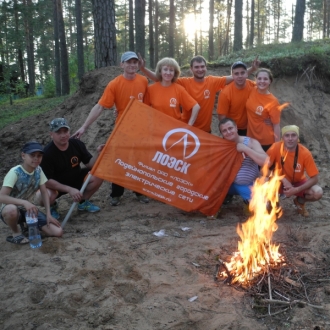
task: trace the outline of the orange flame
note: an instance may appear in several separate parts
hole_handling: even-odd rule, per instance
[[[276,223],[277,218],[282,215],[281,209],[278,202],[278,193],[281,182],[280,181],[283,177],[275,173],[268,181],[264,176],[256,180],[252,188],[252,199],[249,205],[249,210],[254,213],[246,222],[237,226],[237,232],[241,239],[238,243],[238,252],[236,252],[229,262],[225,264],[232,277],[232,283],[238,282],[243,283],[251,280],[262,271],[266,265],[279,263],[281,261],[281,256],[278,251],[279,247],[271,243],[272,236],[278,227]],[[264,167],[263,171],[265,174],[266,170]],[[223,272],[221,275],[226,276]]]

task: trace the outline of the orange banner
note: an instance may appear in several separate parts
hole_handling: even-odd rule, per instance
[[[242,163],[242,155],[236,151],[236,144],[193,127],[168,116],[142,103],[132,99],[108,140],[91,172],[95,176],[122,186],[187,211],[198,210],[207,215],[215,214],[220,207]]]

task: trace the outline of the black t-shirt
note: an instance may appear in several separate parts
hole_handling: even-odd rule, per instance
[[[71,186],[70,185],[71,182],[75,182],[81,170],[80,163],[88,164],[92,156],[88,151],[84,143],[79,140],[75,139],[69,139],[69,147],[64,151],[59,150],[53,142],[53,141],[48,144],[44,149],[44,153],[42,161],[40,165],[43,171],[48,179],[53,179],[63,184]]]

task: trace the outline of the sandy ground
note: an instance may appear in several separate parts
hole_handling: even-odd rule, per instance
[[[32,250],[28,245],[18,246],[4,242],[10,231],[5,225],[1,224],[0,275],[1,288],[0,297],[0,329],[59,329],[166,330],[265,329],[330,329],[330,252],[329,195],[330,179],[328,171],[329,165],[330,138],[329,123],[330,95],[322,93],[321,80],[311,87],[309,79],[277,78],[271,91],[282,101],[292,102],[290,108],[283,112],[281,126],[295,123],[301,127],[301,140],[313,153],[320,171],[320,184],[325,191],[322,201],[307,205],[311,217],[304,218],[297,214],[292,199],[286,199],[281,202],[284,211],[273,239],[286,253],[288,261],[297,272],[319,274],[322,280],[308,295],[310,301],[326,310],[318,310],[308,307],[296,307],[274,317],[260,316],[266,313],[252,308],[253,297],[220,281],[215,282],[213,276],[217,262],[216,256],[227,257],[237,249],[238,236],[236,232],[237,224],[247,219],[242,210],[242,201],[237,196],[230,205],[224,205],[218,219],[210,220],[200,213],[188,213],[154,200],[146,205],[139,203],[134,194],[126,190],[120,205],[116,207],[110,206],[110,184],[105,182],[92,200],[103,209],[96,214],[74,211],[66,226],[63,239],[46,238],[40,250]],[[91,108],[97,101],[106,83],[120,72],[120,68],[105,68],[87,74],[78,92],[60,107],[49,112],[10,126],[0,131],[0,146],[2,151],[0,175],[1,179],[10,168],[19,162],[19,147],[27,140],[36,139],[45,144],[49,141],[47,124],[53,117],[64,116],[71,122],[74,130],[80,127]],[[84,140],[91,150],[106,139],[113,127],[112,113],[105,112],[100,120],[92,126],[84,136]],[[70,202],[65,196],[59,201],[62,220],[70,207]],[[217,70],[213,69],[212,74],[221,75],[230,73],[228,67]],[[166,236],[159,238],[152,233],[165,229]],[[212,131],[217,134],[215,111]],[[192,302],[188,299],[196,296],[196,300]]]

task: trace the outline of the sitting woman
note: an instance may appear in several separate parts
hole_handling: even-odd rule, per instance
[[[193,99],[183,87],[175,83],[180,74],[180,68],[177,62],[172,58],[164,58],[157,63],[155,72],[158,82],[148,86],[146,95],[144,99],[144,103],[178,120],[182,121],[182,114],[181,109],[192,112],[188,121],[188,125],[193,125],[197,117],[200,107],[198,103]]]
[[[256,74],[256,88],[252,90],[246,104],[246,108],[248,121],[247,132],[247,136],[254,138],[259,141],[263,149],[267,151],[272,144],[280,140],[280,121],[281,111],[287,104],[281,106],[278,100],[270,91],[270,86],[273,81],[273,77],[271,71],[265,68],[260,68]]]

